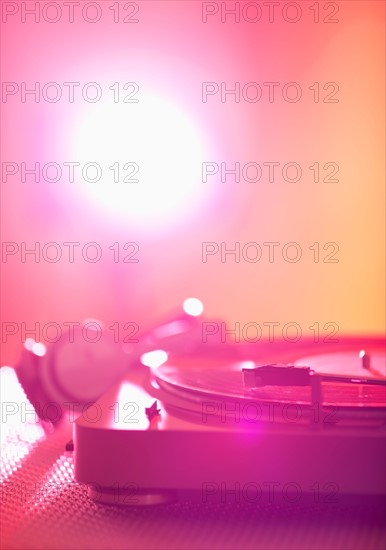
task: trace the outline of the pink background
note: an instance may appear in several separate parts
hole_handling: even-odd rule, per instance
[[[384,332],[384,61],[384,2],[339,1],[338,23],[313,23],[310,2],[298,2],[304,12],[300,21],[290,25],[280,15],[270,24],[266,12],[260,23],[221,21],[219,14],[210,17],[205,25],[201,20],[201,2],[141,1],[137,24],[112,23],[111,2],[99,2],[103,13],[101,20],[93,25],[76,16],[73,24],[64,19],[57,23],[22,21],[20,12],[2,21],[2,81],[35,83],[78,81],[107,83],[136,81],[143,90],[167,100],[188,116],[204,137],[205,162],[296,162],[303,167],[303,178],[297,183],[260,181],[255,183],[209,180],[206,188],[188,208],[181,220],[167,215],[164,229],[146,218],[143,225],[118,218],[98,207],[79,191],[80,182],[21,182],[17,175],[2,183],[2,240],[18,242],[99,242],[105,251],[103,261],[93,264],[82,261],[50,263],[22,262],[18,253],[2,263],[1,321],[33,324],[98,318],[106,323],[135,321],[142,327],[192,295],[203,299],[208,317],[223,318],[229,323],[297,322],[306,334],[313,323],[337,322],[340,334]],[[75,162],[72,148],[80,119],[95,106],[84,101],[49,103],[22,102],[19,93],[2,101],[2,162]],[[219,254],[202,263],[201,248],[203,241],[238,243],[275,241],[300,243],[304,254],[298,263],[260,261],[255,263],[228,261],[222,264]],[[299,82],[304,92],[299,103],[261,101],[257,103],[220,101],[218,95],[201,101],[201,84],[205,82]],[[113,263],[107,249],[113,242],[135,241],[140,245],[139,264]],[[308,87],[317,81],[339,83],[338,103],[314,103]],[[316,162],[337,162],[339,183],[313,183],[309,166]],[[315,263],[308,248],[314,242],[339,244],[339,263]],[[21,334],[6,338],[1,364],[14,364],[21,349]],[[160,173],[160,186],[168,178]]]

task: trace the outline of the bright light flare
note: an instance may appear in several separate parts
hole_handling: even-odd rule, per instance
[[[189,315],[194,316],[198,316],[202,314],[204,310],[204,308],[203,304],[199,299],[195,298],[187,298],[183,303],[183,308],[185,312]]]
[[[45,355],[47,350],[45,345],[43,343],[37,342],[32,338],[27,338],[24,343],[24,347],[29,351],[30,351],[36,355],[41,357]]]
[[[24,346],[28,351],[32,351],[32,348],[35,343],[36,343],[34,339],[32,338],[27,338],[24,343]]]
[[[100,170],[90,164],[85,172],[86,178],[76,183],[89,199],[111,214],[143,228],[168,224],[186,216],[202,198],[202,193],[209,188],[202,183],[201,168],[207,153],[203,137],[191,119],[179,108],[161,97],[140,94],[138,103],[113,103],[102,102],[92,105],[89,114],[82,116],[79,126],[71,138],[74,158],[83,166],[89,163],[98,163]],[[93,178],[96,182],[87,182]]]
[[[143,354],[140,358],[141,363],[146,366],[152,368],[157,368],[166,362],[168,358],[168,354],[163,350],[154,350]]]
[[[35,342],[32,346],[32,352],[36,355],[40,357],[42,357],[45,355],[47,350],[45,345],[44,344],[39,342]]]

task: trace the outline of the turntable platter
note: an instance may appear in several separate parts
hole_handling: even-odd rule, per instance
[[[211,361],[185,357],[165,364],[153,370],[153,377],[161,388],[174,395],[178,394],[186,400],[195,402],[199,399],[257,401],[311,405],[311,388],[307,386],[265,386],[257,388],[246,388],[243,383],[242,368],[251,366],[252,362],[239,362]],[[365,379],[381,379],[385,378],[385,355],[378,351],[371,355],[371,370],[363,369],[357,352],[345,352],[340,353],[313,355],[294,362],[294,366],[307,366],[321,374],[335,374],[347,379],[347,383],[343,382],[323,382],[323,407],[331,406],[343,408],[367,408],[384,410],[386,406],[386,386],[365,384]],[[354,377],[358,380],[363,379],[364,383],[351,384],[350,380]]]

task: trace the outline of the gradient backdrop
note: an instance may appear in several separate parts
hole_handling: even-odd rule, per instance
[[[2,90],[2,164],[1,205],[3,242],[1,304],[3,351],[2,364],[15,364],[23,340],[22,322],[27,327],[97,318],[108,324],[135,321],[142,327],[193,295],[203,300],[208,317],[223,318],[229,323],[297,322],[305,335],[314,324],[337,323],[340,334],[384,332],[384,119],[384,35],[385,5],[383,1],[282,2],[273,10],[272,3],[255,2],[141,1],[130,3],[108,1],[75,3],[72,23],[67,2],[2,2],[1,56]],[[100,182],[85,182],[79,169],[72,180],[64,169],[59,181],[36,181],[32,175],[22,175],[22,162],[29,168],[35,164],[97,162],[103,171]],[[138,182],[123,182],[131,167],[114,183],[111,166],[128,162],[139,165]],[[229,249],[252,242],[261,245],[262,259],[252,262],[256,245],[244,250],[238,263],[232,255],[221,256],[221,242]],[[251,162],[248,179],[221,176],[221,162],[230,168],[238,162],[241,167]],[[88,242],[96,242],[103,254],[99,262],[86,261],[79,250]],[[283,245],[295,241],[303,254],[297,263],[282,259]],[[298,182],[290,167],[285,181],[280,170],[287,163],[297,163],[303,172]],[[39,262],[22,254],[22,246],[30,248],[40,242]],[[55,248],[41,250],[48,241],[58,243],[63,257],[56,262],[46,260],[55,256]],[[202,179],[202,166],[205,162],[220,172]],[[70,263],[65,242],[80,242]],[[266,242],[280,242],[271,263]],[[203,259],[203,242],[220,251]],[[279,168],[269,182],[268,162],[279,162]],[[65,82],[78,82],[71,102]],[[132,251],[138,263],[125,263],[122,258]],[[36,96],[22,92],[37,84],[41,85]],[[7,335],[8,322],[16,323],[18,333]],[[225,10],[240,9],[240,22]],[[225,92],[240,85],[240,98]],[[253,175],[257,164],[263,169],[259,182]],[[114,261],[112,246],[120,250],[119,261]],[[339,250],[322,248],[327,243],[337,243]],[[95,90],[102,89],[102,97],[93,103]],[[276,82],[270,102],[268,82]],[[132,249],[122,251],[126,242],[136,242]],[[315,181],[315,163],[319,163],[319,182]],[[85,84],[91,100],[82,97]],[[286,249],[292,258],[296,248]],[[136,83],[124,90],[125,82]]]

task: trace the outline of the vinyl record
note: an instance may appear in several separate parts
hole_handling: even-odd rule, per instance
[[[243,380],[242,369],[260,365],[249,361],[234,362],[214,361],[184,357],[165,364],[153,370],[153,380],[163,393],[163,398],[173,406],[178,400],[180,408],[197,412],[201,403],[211,401],[215,403],[227,402],[276,404],[281,408],[292,404],[310,410],[315,406],[311,386],[271,385],[250,388],[246,387]],[[339,353],[316,355],[300,359],[293,363],[295,367],[306,366],[322,375],[339,375],[339,381],[323,381],[320,406],[326,409],[339,409],[345,418],[354,418],[358,421],[385,418],[386,404],[386,385],[372,385],[371,380],[384,381],[385,361],[383,352],[377,352],[371,356],[371,368],[364,369],[357,351],[347,351]]]

